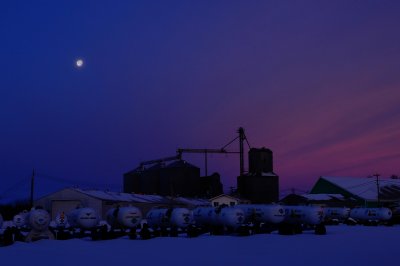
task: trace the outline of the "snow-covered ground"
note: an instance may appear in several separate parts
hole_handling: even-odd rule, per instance
[[[311,232],[305,232],[301,235],[283,236],[275,233],[245,237],[229,236],[214,236],[204,235],[197,238],[180,237],[176,238],[156,238],[148,240],[130,240],[126,238],[102,241],[92,241],[88,239],[75,239],[63,241],[43,240],[31,243],[24,243],[18,242],[11,246],[0,248],[0,264],[9,266],[18,265],[63,266],[91,266],[108,265],[112,266],[133,265],[185,265],[189,266],[200,265],[277,265],[281,266],[286,265],[321,265],[326,266],[359,265],[363,266],[372,265],[397,265],[400,251],[400,226],[387,227],[383,226],[373,227],[339,225],[341,226],[329,226],[327,235],[315,235]]]

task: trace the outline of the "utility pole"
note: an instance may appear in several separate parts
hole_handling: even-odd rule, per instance
[[[35,171],[33,168],[31,179],[30,197],[30,206],[32,209],[34,204],[33,200],[34,188],[34,183]]]
[[[379,178],[380,174],[376,173],[377,174],[372,175],[376,177],[377,194],[377,198],[378,208],[380,205],[380,197],[379,193],[380,189],[379,184]]]
[[[205,155],[205,175],[207,178],[208,174],[208,168],[207,155],[207,151],[206,149],[204,153]]]
[[[238,130],[239,136],[239,144],[240,162],[240,176],[243,176],[244,174],[244,149],[243,144],[245,139],[245,135],[244,130],[241,126]]]

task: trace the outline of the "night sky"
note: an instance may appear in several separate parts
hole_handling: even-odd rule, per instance
[[[282,193],[291,188],[308,191],[320,175],[364,177],[376,173],[386,176],[399,173],[400,143],[400,1],[104,1],[25,1],[3,0],[0,5],[0,197],[4,199],[28,196],[32,167],[37,171],[36,197],[60,187],[75,185],[90,188],[122,190],[122,174],[134,168],[142,161],[174,155],[176,148],[220,148],[234,138],[239,125],[244,127],[251,146],[271,148],[274,153],[274,170],[279,175]],[[220,171],[225,190],[236,185],[236,177],[239,171],[238,155],[211,155],[209,159],[209,172]],[[184,155],[188,161],[203,168],[203,157],[199,155]],[[85,61],[83,67],[77,68],[74,63],[79,57]],[[239,150],[236,142],[229,150]]]

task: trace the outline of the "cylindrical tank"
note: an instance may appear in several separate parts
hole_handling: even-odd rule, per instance
[[[129,207],[121,207],[113,208],[108,211],[106,216],[108,224],[112,227],[117,228],[115,227],[130,228],[134,228],[138,225],[139,225],[143,217],[141,212],[138,208],[131,206],[127,206]]]
[[[327,220],[331,220],[335,219],[341,221],[343,221],[349,218],[350,212],[350,208],[342,207],[325,207],[324,210],[325,219]]]
[[[29,212],[25,211],[24,211],[20,213],[15,215],[13,218],[13,222],[16,227],[19,228],[26,227],[28,226],[28,222],[27,217],[28,219]]]
[[[153,209],[149,211],[146,217],[149,226],[154,228],[159,227],[168,227],[172,226],[174,227],[185,228],[190,225],[193,221],[193,217],[192,212],[185,208],[156,208],[158,209]]]
[[[174,226],[180,228],[185,228],[192,224],[193,224],[193,212],[185,208],[174,208],[171,214],[170,223]]]
[[[289,223],[312,225],[317,225],[322,223],[324,218],[324,213],[322,208],[317,206],[285,206],[285,217],[284,222]]]
[[[194,220],[196,225],[201,226],[225,226],[235,230],[241,226],[242,226],[245,221],[245,212],[241,208],[235,207],[225,207],[216,209],[212,207],[196,207],[193,211]]]
[[[235,230],[241,226],[242,226],[245,221],[245,214],[243,210],[239,208],[233,207],[225,207],[216,212],[217,216],[217,223]]]
[[[390,209],[381,207],[383,208],[355,208],[350,211],[350,217],[356,220],[361,221],[386,221],[392,218],[392,212]]]
[[[29,225],[33,230],[40,231],[44,231],[48,230],[48,228],[50,221],[50,217],[49,213],[45,210],[41,209],[34,209],[29,212],[27,219]]]
[[[67,216],[70,226],[76,228],[89,229],[93,228],[97,226],[99,221],[99,218],[95,210],[91,208],[79,208],[71,211]]]
[[[172,209],[162,208],[155,208],[157,209],[152,209],[147,213],[146,218],[147,222],[149,226],[154,228],[161,227],[166,227],[170,226],[169,221],[169,217],[167,214],[168,210],[172,211]]]
[[[216,220],[216,212],[215,208],[211,207],[198,207],[194,209],[193,212],[194,221],[196,225],[204,227],[216,225],[217,221]]]
[[[283,221],[285,217],[285,213],[284,209],[282,205],[274,204],[263,205],[259,204],[245,204],[241,205],[234,206],[241,209],[244,211],[246,220],[248,222],[267,223],[271,223],[275,224],[279,223]]]

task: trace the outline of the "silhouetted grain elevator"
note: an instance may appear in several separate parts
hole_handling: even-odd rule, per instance
[[[271,150],[266,148],[251,148],[249,152],[249,172],[241,175],[237,179],[237,184],[238,192],[241,197],[248,199],[253,203],[264,203],[277,202],[279,198],[279,176],[273,172],[273,154]]]

